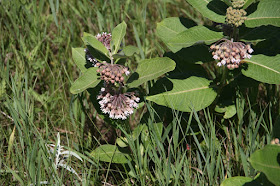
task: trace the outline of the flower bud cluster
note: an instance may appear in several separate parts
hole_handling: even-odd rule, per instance
[[[275,144],[280,146],[280,140],[277,138],[276,138],[272,140],[271,143],[272,144],[274,145]]]
[[[115,119],[119,119],[126,120],[128,116],[132,114],[134,110],[134,108],[138,108],[138,103],[140,100],[140,98],[136,97],[133,92],[122,93],[116,93],[116,92],[112,94],[107,90],[104,88],[102,88],[100,94],[101,95],[98,95],[97,99],[101,99],[99,102],[102,112],[106,114],[108,113],[110,118]]]
[[[231,3],[234,8],[242,8],[244,6],[245,2],[244,0],[232,0],[232,3]]]
[[[97,59],[92,56],[87,48],[85,49],[84,49],[86,56],[86,60],[94,64],[92,65],[95,66],[98,61],[97,60]]]
[[[105,61],[101,62],[103,63],[96,63],[95,67],[96,66],[100,68],[96,70],[98,71],[96,72],[100,73],[101,77],[101,79],[105,81],[106,83],[110,83],[114,84],[115,82],[118,83],[123,83],[124,79],[123,75],[129,75],[130,73],[127,67],[117,64],[112,64],[108,63]]]
[[[229,24],[235,25],[237,27],[243,24],[246,19],[246,14],[247,14],[245,10],[241,9],[234,9],[231,7],[230,6],[227,10],[226,17],[226,22]]]
[[[112,37],[111,33],[109,33],[103,32],[101,35],[100,33],[95,36],[97,40],[101,42],[110,52],[111,50],[110,45],[111,39],[112,41]]]
[[[250,59],[251,57],[251,55],[250,54],[254,51],[248,43],[247,45],[241,42],[235,42],[225,39],[224,39],[220,41],[219,42],[212,45],[210,47],[214,59],[219,61],[221,61],[217,63],[218,66],[222,66],[223,65],[227,66],[227,68],[231,69],[238,68],[240,64],[241,60],[245,59],[246,58]]]

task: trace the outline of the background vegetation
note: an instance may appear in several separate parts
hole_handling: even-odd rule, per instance
[[[183,0],[100,0],[90,1],[60,0],[38,1],[34,0],[8,1],[0,1],[0,102],[0,146],[0,181],[5,185],[18,184],[25,185],[30,184],[37,185],[46,183],[62,185],[80,184],[113,185],[121,184],[136,185],[218,185],[226,178],[234,176],[255,177],[256,173],[248,161],[248,157],[256,150],[270,143],[274,137],[279,137],[277,128],[280,124],[279,113],[280,106],[278,85],[261,84],[253,87],[254,81],[247,78],[240,90],[236,91],[236,115],[229,120],[224,118],[222,114],[215,113],[211,107],[199,112],[184,113],[160,107],[163,112],[159,112],[157,106],[149,104],[143,109],[146,113],[138,124],[131,119],[130,125],[106,124],[99,121],[87,94],[71,95],[69,90],[72,82],[79,76],[79,71],[72,61],[71,48],[83,46],[81,38],[84,31],[94,35],[100,32],[110,32],[116,25],[125,20],[128,26],[125,42],[139,48],[140,52],[132,61],[153,57],[163,56],[166,49],[155,33],[156,24],[165,18],[174,16],[190,18],[198,24],[211,24],[196,12]],[[126,138],[133,161],[126,164],[103,163],[89,153],[101,144],[115,144],[116,136],[126,136]],[[61,145],[76,152],[84,161],[81,161],[74,157],[67,160],[67,164],[76,171],[77,175],[65,169],[54,167],[55,157],[48,150],[47,144],[56,144],[58,131],[60,135]],[[141,133],[134,139],[129,138],[132,129],[142,125]],[[164,128],[156,127],[162,121]],[[110,125],[117,125],[116,130]],[[258,179],[263,179],[263,175]]]

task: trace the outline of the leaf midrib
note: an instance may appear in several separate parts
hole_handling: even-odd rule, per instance
[[[160,26],[165,28],[177,34],[181,32],[177,32],[168,27],[164,25],[160,25]],[[187,29],[186,28],[186,30],[187,30]]]
[[[166,92],[164,95],[169,95],[167,96],[174,95],[181,94],[189,92],[191,92],[204,89],[208,89],[210,87],[208,86],[203,86],[205,87],[201,87],[187,90],[177,92],[171,93]]]
[[[263,166],[267,168],[271,168],[278,169],[280,170],[280,166],[276,166],[270,165],[269,166],[266,164],[261,163],[253,161],[250,162],[252,163]]]
[[[280,74],[280,72],[273,69],[264,65],[251,61],[246,59],[245,61],[244,59],[244,61],[257,65],[267,69],[276,73]]]
[[[278,17],[259,17],[247,18],[247,20],[245,21],[251,20],[260,19],[258,20],[263,19],[279,19],[280,17],[280,16]]]

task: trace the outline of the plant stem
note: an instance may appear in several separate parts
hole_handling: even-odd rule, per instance
[[[235,25],[233,28],[232,39],[233,37],[234,41],[238,41],[239,37],[239,30]]]

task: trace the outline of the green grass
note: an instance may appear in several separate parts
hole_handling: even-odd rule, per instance
[[[220,116],[214,115],[210,108],[203,111],[188,114],[174,111],[170,114],[172,119],[168,122],[162,119],[160,112],[148,103],[142,122],[135,125],[145,124],[148,132],[147,136],[141,136],[135,140],[130,139],[130,131],[129,125],[117,125],[118,131],[96,119],[96,113],[86,94],[76,95],[71,95],[69,89],[72,82],[79,76],[79,72],[71,57],[71,47],[78,47],[83,46],[81,36],[84,31],[94,34],[101,32],[109,32],[124,19],[128,25],[126,44],[131,44],[139,47],[141,53],[134,58],[140,59],[158,56],[163,56],[165,48],[155,35],[156,23],[167,17],[176,16],[191,17],[199,23],[205,21],[183,1],[151,0],[119,0],[98,0],[94,1],[84,0],[15,1],[2,0],[0,4],[0,111],[0,180],[2,185],[38,185],[46,180],[49,184],[66,185],[99,185],[107,183],[113,184],[136,185],[219,185],[224,178],[238,175],[255,176],[255,172],[248,162],[248,157],[257,149],[269,143],[273,136],[273,126],[276,117],[279,113],[279,89],[275,86],[264,86],[265,95],[259,95],[258,101],[248,99],[254,91],[249,88],[243,91],[243,95],[236,102],[239,109],[236,117],[232,120],[225,120]],[[134,161],[124,165],[99,162],[88,154],[102,143],[114,143],[114,140],[100,136],[111,132],[116,135],[120,132],[127,137],[132,156]],[[57,169],[53,166],[54,158],[48,151],[46,144],[55,144],[58,131],[60,133],[62,145],[78,153],[82,157],[83,162],[73,157],[67,163],[76,170],[81,180],[75,175],[62,168]],[[155,123],[164,122],[163,135],[158,135]],[[191,149],[186,149],[189,144]],[[259,104],[262,100],[263,105]]]

